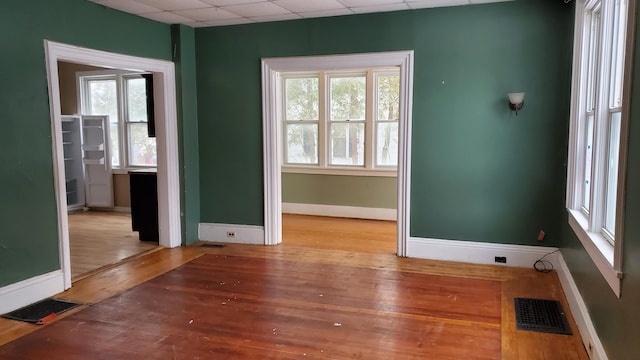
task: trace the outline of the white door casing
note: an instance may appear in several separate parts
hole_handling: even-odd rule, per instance
[[[56,196],[58,219],[58,235],[61,267],[64,277],[64,289],[71,288],[71,272],[64,165],[61,125],[61,110],[58,71],[58,60],[81,64],[128,70],[153,72],[154,76],[155,113],[157,142],[157,150],[159,244],[166,247],[176,247],[181,245],[181,231],[177,118],[174,64],[170,61],[138,57],[106,52],[44,40],[52,131],[52,147],[54,167],[54,181]]]
[[[282,125],[278,118],[278,77],[281,72],[331,70],[378,67],[400,67],[400,95],[398,161],[397,171],[398,181],[398,196],[397,215],[398,227],[397,252],[398,256],[407,256],[406,245],[409,233],[410,191],[410,156],[413,82],[413,51],[396,51],[392,52],[300,57],[274,58],[262,58],[262,89],[263,123],[264,201],[265,245],[275,245],[282,242],[281,166],[282,162]]]

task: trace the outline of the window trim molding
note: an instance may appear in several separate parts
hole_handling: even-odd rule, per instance
[[[376,169],[352,168],[348,168],[336,166],[325,167],[311,166],[292,166],[283,164],[281,172],[285,173],[311,174],[326,175],[363,176],[364,177],[397,177],[397,173],[396,169],[374,168]]]
[[[635,36],[635,18],[636,0],[628,0],[628,15],[626,27],[625,50],[625,56],[623,74],[623,87],[617,185],[616,204],[615,245],[611,244],[600,231],[594,232],[589,226],[589,219],[579,208],[580,189],[576,180],[582,168],[581,159],[576,150],[581,142],[580,135],[582,135],[580,118],[583,105],[582,73],[587,61],[583,57],[583,49],[585,38],[586,25],[583,20],[585,9],[595,1],[576,0],[574,36],[574,40],[573,59],[572,88],[570,114],[570,121],[568,149],[566,207],[568,214],[568,223],[605,280],[619,299],[620,299],[623,275],[622,258],[624,233],[624,218],[626,179],[626,171],[628,155],[629,119],[629,110],[631,86],[630,76],[633,66],[633,55]],[[611,109],[607,105],[605,109],[595,110],[609,113]],[[607,87],[605,98],[609,104],[609,87]],[[599,68],[600,76],[608,76]],[[602,49],[598,56],[602,57]],[[606,5],[602,2],[600,6]],[[604,91],[601,87],[600,92]]]
[[[263,58],[261,62],[262,76],[263,133],[264,187],[265,245],[275,245],[282,242],[282,226],[281,177],[283,156],[282,143],[282,122],[278,120],[277,105],[279,100],[277,90],[279,86],[278,75],[282,72],[331,70],[399,66],[400,70],[400,108],[397,175],[398,179],[398,245],[397,256],[406,256],[406,246],[409,236],[410,190],[410,157],[413,81],[414,52],[410,50],[404,51],[299,57],[271,58]]]

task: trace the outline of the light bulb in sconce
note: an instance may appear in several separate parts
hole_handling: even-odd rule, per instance
[[[520,92],[516,93],[508,93],[509,104],[509,108],[515,112],[517,116],[518,109],[519,111],[523,106],[523,101],[525,96],[525,92]]]

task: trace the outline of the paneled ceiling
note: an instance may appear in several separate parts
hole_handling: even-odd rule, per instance
[[[483,3],[506,1],[511,0],[88,0],[94,3],[168,24],[183,24],[193,27],[203,27],[287,20],[381,12],[437,7],[467,5]]]

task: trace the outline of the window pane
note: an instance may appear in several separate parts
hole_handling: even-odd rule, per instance
[[[622,106],[623,75],[625,48],[627,17],[627,0],[616,0],[614,12],[613,35],[612,60],[610,92],[610,107],[614,108]]]
[[[584,171],[583,178],[584,176],[583,189],[583,202],[582,207],[587,211],[589,211],[590,207],[591,177],[592,167],[593,141],[594,121],[594,115],[588,115],[587,118],[586,129],[585,133],[586,139],[585,137]]]
[[[336,77],[330,79],[330,92],[331,120],[364,120],[366,107],[366,76],[358,76],[356,77]]]
[[[600,11],[591,13],[591,18],[589,38],[588,66],[587,89],[587,111],[591,111],[595,108],[596,80],[598,61],[597,61],[600,49],[599,44]]]
[[[131,166],[157,166],[156,145],[156,138],[149,138],[147,132],[147,123],[128,123],[129,147],[129,162]]]
[[[333,123],[331,126],[331,141],[330,158],[329,160],[331,165],[343,165],[364,166],[364,123]]]
[[[377,77],[377,120],[393,120],[397,121],[399,118],[399,75],[381,75]]]
[[[615,234],[616,203],[618,175],[619,152],[621,117],[621,112],[616,112],[611,114],[611,120],[609,126],[609,146],[608,157],[607,180],[606,200],[605,211],[605,227],[611,234]]]
[[[286,124],[286,136],[287,140],[286,147],[285,162],[289,164],[318,164],[318,149],[317,145],[318,129],[318,125],[305,123],[303,124],[295,123],[295,124]]]
[[[119,137],[118,116],[117,85],[115,79],[102,79],[100,80],[87,80],[88,100],[88,109],[85,109],[88,115],[108,115],[110,123],[111,157],[111,163],[114,168],[120,166],[119,157]]]
[[[377,133],[376,142],[377,146],[376,149],[376,166],[397,166],[398,154],[398,122],[385,122],[383,123],[378,123],[376,127],[376,135]]]
[[[146,83],[144,78],[131,78],[126,80],[127,94],[127,101],[128,117],[127,121],[132,122],[138,122],[142,121],[146,123],[147,119],[146,90]]]
[[[318,120],[318,77],[312,78],[290,78],[285,80],[285,89],[286,109],[285,120]]]

